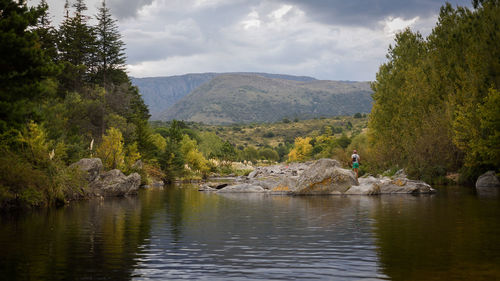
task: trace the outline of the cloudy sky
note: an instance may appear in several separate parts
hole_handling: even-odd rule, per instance
[[[165,76],[205,72],[264,72],[311,76],[319,79],[369,81],[374,80],[380,64],[384,62],[388,46],[392,43],[396,32],[408,26],[426,35],[431,31],[436,22],[439,10],[445,1],[433,0],[243,0],[106,0],[107,5],[117,20],[125,43],[129,75],[137,77]],[[54,23],[59,22],[63,14],[64,0],[47,0]],[[94,15],[102,0],[87,0],[88,15]],[[470,6],[470,0],[448,0],[452,5]],[[29,4],[37,4],[40,0],[30,0]]]

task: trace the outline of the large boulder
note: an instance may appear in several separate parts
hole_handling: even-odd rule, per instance
[[[342,169],[338,161],[331,159],[320,159],[315,162],[300,175],[295,186],[291,187],[292,193],[297,195],[328,194],[342,194],[348,190],[351,186],[358,185],[355,175],[350,170]]]
[[[380,193],[386,194],[397,193],[409,193],[413,194],[432,193],[436,191],[428,184],[422,181],[412,180],[405,178],[400,178],[392,179],[384,178],[379,182],[380,189]]]
[[[481,197],[499,197],[500,195],[500,182],[494,171],[489,171],[480,176],[476,182],[476,188],[477,194]]]
[[[137,173],[133,173],[126,177],[119,169],[115,169],[101,174],[98,179],[90,183],[91,193],[95,196],[101,196],[105,197],[116,196],[123,196],[127,195],[136,194],[139,188],[141,181],[141,176]]]
[[[69,166],[72,167],[77,167],[81,172],[82,170],[85,174],[86,179],[89,183],[97,179],[103,170],[103,166],[102,162],[100,158],[84,158]]]
[[[380,186],[381,180],[372,176],[364,178],[360,178],[359,181],[358,179],[359,185],[354,185],[350,188],[343,194],[356,195],[376,195],[380,194],[381,190]]]
[[[476,188],[496,188],[500,187],[500,181],[498,177],[496,175],[495,171],[488,171],[480,176],[477,180],[476,183]]]
[[[272,194],[295,195],[320,195],[324,194],[369,195],[400,193],[418,194],[436,192],[431,186],[421,181],[410,180],[406,178],[404,171],[401,171],[396,178],[382,177],[384,178],[376,178],[372,176],[357,180],[354,173],[350,170],[342,168],[338,161],[330,159],[321,159],[316,161],[312,161],[305,163],[292,163],[288,165],[279,165],[263,167],[257,167],[247,178],[244,182],[240,182],[223,188],[218,191],[222,193],[253,192],[260,193],[264,192]],[[208,185],[200,187],[200,190],[207,191],[215,191],[216,189]]]

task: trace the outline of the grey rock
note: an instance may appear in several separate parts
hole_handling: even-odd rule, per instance
[[[496,175],[495,171],[489,171],[479,176],[479,177],[476,182],[476,188],[496,188],[500,187],[500,181],[498,177]]]
[[[199,186],[198,191],[213,192],[217,191],[218,190],[212,187],[207,184],[204,184]]]
[[[70,165],[70,168],[75,167],[76,167],[81,171],[85,172],[86,174],[86,179],[89,183],[97,179],[103,170],[103,166],[102,162],[100,158],[83,158],[77,162]]]
[[[132,169],[138,170],[142,170],[143,168],[143,162],[141,160],[137,160],[132,166]]]
[[[219,193],[257,193],[266,192],[266,190],[260,186],[249,184],[237,184],[239,185],[234,185],[225,187],[217,191]]]
[[[163,181],[159,180],[155,181],[154,181],[149,184],[150,185],[146,185],[143,187],[148,188],[161,188],[166,184]]]
[[[405,173],[404,169],[402,169],[398,170],[394,175],[394,178],[407,178],[407,174]]]
[[[206,185],[211,188],[216,189],[221,189],[229,185],[229,183],[219,183],[215,182],[213,183],[207,183]]]
[[[217,192],[226,193],[262,193],[292,195],[326,194],[367,195],[389,194],[396,193],[408,193],[415,194],[436,192],[431,186],[421,181],[408,180],[402,170],[397,178],[367,176],[356,180],[355,175],[352,171],[341,167],[338,161],[330,159],[321,159],[304,163],[294,163],[262,167],[258,167],[242,182],[237,182],[221,189]],[[199,190],[208,191],[215,191],[214,185],[201,188]]]
[[[258,170],[257,169],[249,173],[250,174],[246,177],[250,178],[248,179],[255,178],[258,173]]]
[[[141,181],[141,176],[137,173],[133,173],[129,176],[125,176],[120,170],[115,169],[101,174],[98,179],[90,183],[91,193],[95,196],[101,196],[105,197],[112,196],[123,196],[127,195],[136,194],[139,188]]]
[[[387,178],[383,178],[380,182],[380,193],[386,194],[397,193],[408,193],[415,194],[434,193],[436,190],[426,183],[422,181],[411,180],[404,178],[399,178],[392,180],[388,180]]]
[[[319,159],[311,165],[298,178],[296,186],[292,188],[291,187],[293,194],[301,195],[312,194],[342,194],[348,190],[352,185],[359,185],[354,175],[350,170],[342,169],[338,161],[331,159]]]
[[[359,185],[355,185],[348,189],[344,194],[355,195],[376,195],[380,194],[380,179],[376,178],[372,176],[366,176],[368,177],[360,178],[359,181]]]

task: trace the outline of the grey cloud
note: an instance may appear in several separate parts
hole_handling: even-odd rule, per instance
[[[106,3],[115,17],[120,18],[125,18],[134,17],[137,13],[143,6],[149,5],[155,0],[107,0]]]
[[[313,18],[318,21],[329,24],[335,24],[355,26],[374,26],[380,21],[387,17],[397,17],[412,18],[417,16],[426,17],[439,13],[439,9],[446,2],[433,0],[412,0],[408,1],[394,0],[372,0],[368,1],[364,0],[317,0],[313,1],[293,0],[281,0],[285,2],[296,5],[305,11],[309,17]],[[471,6],[471,0],[447,0],[454,6]]]

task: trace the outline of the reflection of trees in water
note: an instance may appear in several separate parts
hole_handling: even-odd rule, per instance
[[[402,196],[392,196],[382,197],[381,204],[377,206],[374,215],[375,222],[374,229],[377,239],[378,252],[383,273],[395,280],[446,280],[451,279],[476,280],[487,279],[492,280],[500,276],[500,271],[497,267],[500,263],[500,247],[498,241],[500,237],[500,224],[498,218],[500,211],[500,205],[497,200],[479,200],[474,196],[450,194],[440,194],[440,196],[422,196],[418,197]]]
[[[163,205],[160,198],[144,194],[140,198],[136,197],[75,202],[70,205],[60,209],[47,209],[23,214],[15,218],[7,219],[3,217],[0,224],[0,275],[8,280],[22,279],[71,280],[87,279],[120,280],[128,280],[135,264],[134,258],[150,234],[150,220],[156,209]]]

